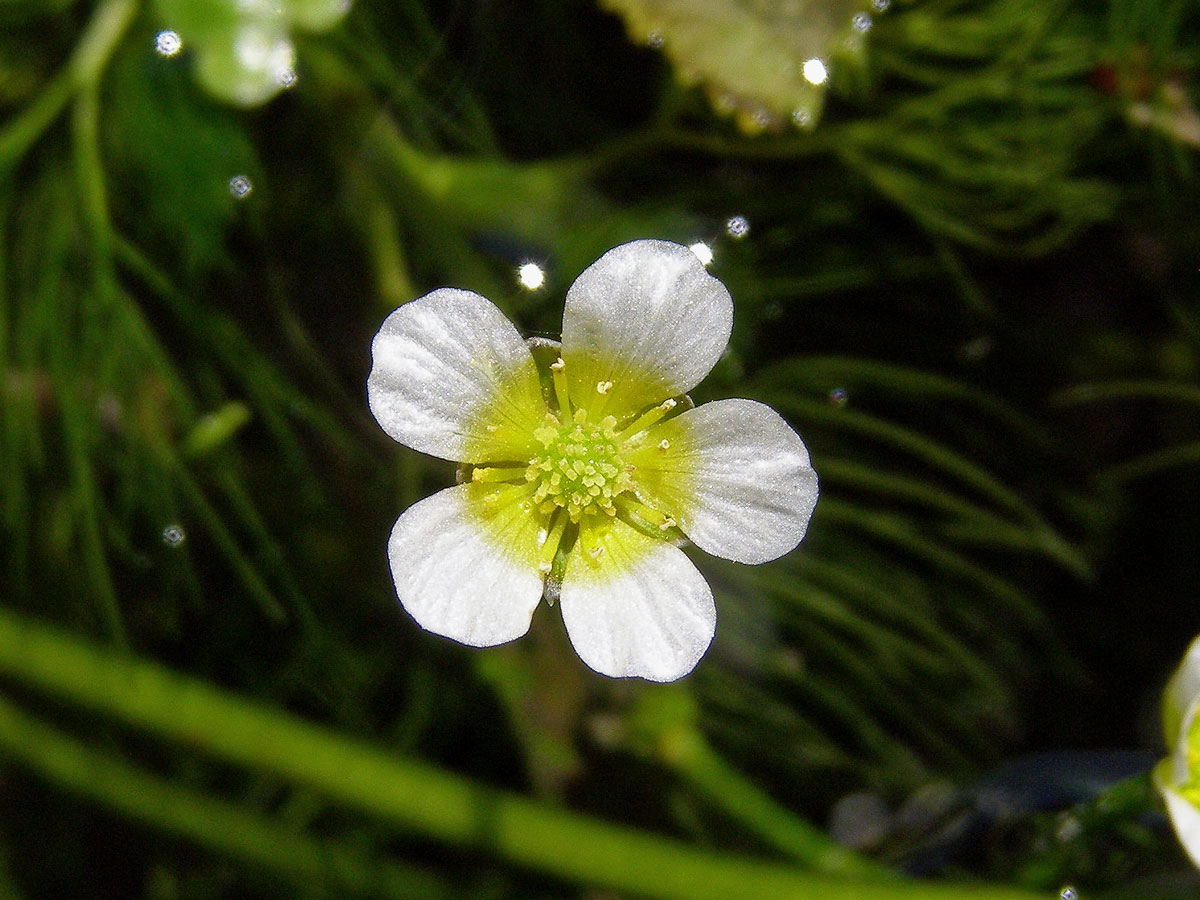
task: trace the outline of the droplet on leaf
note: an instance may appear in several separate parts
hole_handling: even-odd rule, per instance
[[[169,58],[177,55],[182,50],[182,41],[179,35],[175,31],[169,30],[164,30],[157,34],[155,40],[155,49],[161,55]]]
[[[815,57],[804,61],[802,70],[805,80],[815,86],[819,86],[825,83],[828,77],[828,71],[824,62],[820,59]]]

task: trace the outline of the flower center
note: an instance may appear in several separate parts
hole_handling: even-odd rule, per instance
[[[586,411],[579,407],[566,422],[549,413],[545,424],[534,432],[535,441],[543,448],[530,462],[525,471],[526,481],[536,484],[533,499],[546,514],[563,507],[573,522],[578,522],[584,514],[603,512],[611,517],[617,514],[613,499],[633,486],[630,470],[622,461],[619,451],[619,437],[615,430],[616,420],[609,415],[598,423],[588,422]]]
[[[620,425],[613,415],[602,415],[603,401],[590,411],[597,421],[589,421],[589,407],[597,402],[593,397],[574,398],[569,395],[564,362],[560,356],[550,367],[557,410],[549,409],[541,426],[533,430],[529,457],[523,463],[505,461],[493,466],[472,466],[470,473],[471,482],[495,485],[482,496],[485,503],[499,504],[516,495],[526,515],[536,512],[541,519],[539,570],[547,575],[547,598],[555,597],[566,555],[560,549],[565,544],[568,554],[576,547],[591,560],[598,560],[605,552],[597,537],[617,518],[639,532],[665,539],[678,524],[671,515],[639,501],[634,480],[635,465],[622,457],[641,451],[645,433],[675,409],[679,403],[671,397]],[[602,398],[614,388],[612,381],[598,381],[594,392]],[[668,452],[671,443],[666,438],[655,444],[660,452]],[[500,426],[487,424],[489,432]]]

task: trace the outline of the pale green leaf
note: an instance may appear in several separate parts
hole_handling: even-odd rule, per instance
[[[789,121],[803,128],[814,124],[822,106],[832,57],[846,58],[861,51],[862,36],[871,21],[864,0],[635,0],[601,0],[604,6],[622,15],[634,40],[662,48],[683,81],[702,85],[718,111],[736,114],[739,127],[751,133],[777,128]]]

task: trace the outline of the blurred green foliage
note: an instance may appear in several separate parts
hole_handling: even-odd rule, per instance
[[[957,807],[937,808],[862,845],[892,866],[996,883],[915,884],[831,842],[822,827],[839,797],[867,790],[893,810],[948,782],[961,798],[988,767],[1028,750],[1155,745],[1154,694],[1199,625],[1192,608],[1200,575],[1200,312],[1197,296],[1200,9],[1186,0],[935,0],[866,6],[809,0],[831,27],[777,32],[803,12],[784,3],[704,3],[729,28],[830,61],[827,85],[799,84],[813,115],[789,121],[797,97],[770,81],[770,61],[667,4],[383,2],[240,4],[221,0],[6,0],[0,8],[0,896],[176,898],[682,896],[742,883],[753,896],[1020,897],[1074,883],[1084,897],[1188,897],[1198,885],[1140,781],[1067,814],[1030,801],[933,864],[926,836],[946,833]],[[732,347],[696,397],[751,396],[772,404],[804,435],[823,485],[815,520],[799,551],[763,568],[700,561],[718,594],[718,638],[694,676],[675,686],[606,681],[571,653],[555,609],[542,608],[527,639],[474,652],[422,633],[396,607],[383,552],[389,527],[404,506],[453,480],[452,467],[393,445],[368,417],[363,389],[371,334],[391,308],[443,283],[487,294],[531,334],[553,334],[569,282],[606,248],[639,237],[708,242],[736,307]],[[545,289],[524,291],[513,274],[527,260],[547,269]]]

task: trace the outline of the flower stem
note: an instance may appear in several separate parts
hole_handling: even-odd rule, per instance
[[[820,897],[824,900],[1040,900],[1040,895],[1005,886],[841,879],[738,856],[710,852],[670,839],[576,814],[481,785],[348,738],[276,710],[266,708],[151,663],[105,652],[73,637],[0,608],[0,672],[27,685],[228,761],[308,786],[339,803],[396,825],[453,845],[478,849],[520,866],[580,884],[595,885],[656,900],[722,900],[739,895],[774,900]],[[30,741],[24,759],[37,767],[51,751],[40,741]]]

